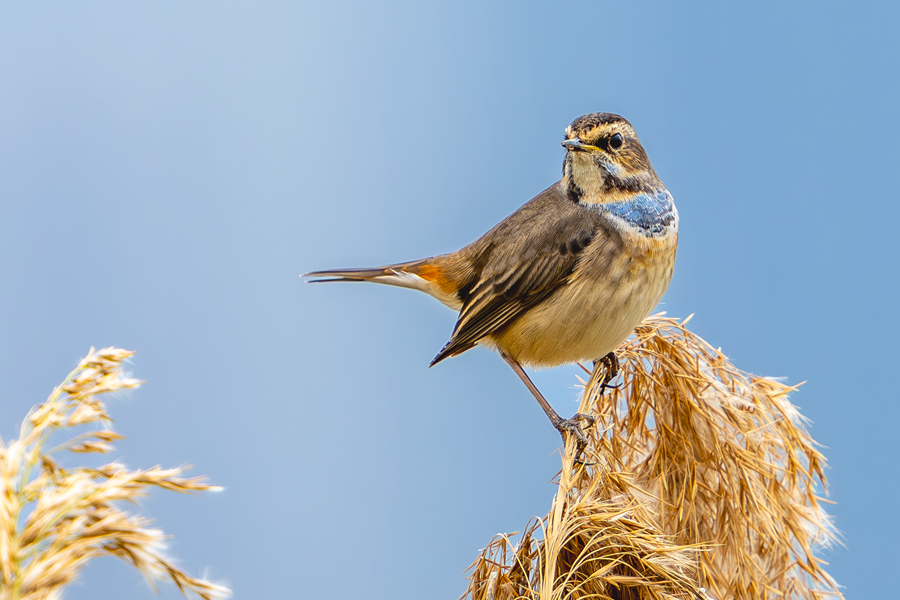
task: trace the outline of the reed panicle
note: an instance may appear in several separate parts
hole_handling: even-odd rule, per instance
[[[188,478],[179,477],[187,467],[165,469],[158,467],[133,471],[116,462],[97,468],[80,467],[64,470],[53,457],[61,452],[108,453],[122,436],[111,430],[102,394],[138,387],[143,382],[124,376],[123,362],[134,353],[116,348],[92,350],[42,404],[33,409],[21,425],[19,438],[6,443],[0,440],[0,600],[51,600],[61,598],[64,586],[74,580],[87,561],[104,553],[117,556],[138,569],[150,583],[168,576],[182,592],[191,592],[205,600],[224,598],[231,593],[226,587],[186,575],[165,554],[165,535],[144,517],[131,515],[120,508],[121,501],[133,502],[154,487],[189,493],[219,490],[200,477]],[[97,424],[97,429],[72,437],[53,449],[46,448],[52,435],[73,427]]]
[[[842,597],[816,552],[837,540],[831,520],[821,506],[826,487],[825,460],[807,431],[805,420],[787,396],[797,388],[738,370],[723,354],[686,329],[686,322],[656,315],[647,319],[618,351],[622,384],[603,393],[604,365],[598,362],[586,384],[579,411],[597,416],[583,462],[576,461],[573,439],[566,445],[556,494],[547,516],[530,522],[519,536],[498,535],[472,564],[469,585],[463,597],[475,600],[550,599],[762,599],[813,600]]]

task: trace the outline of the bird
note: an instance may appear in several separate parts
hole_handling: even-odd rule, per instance
[[[432,361],[430,367],[479,345],[494,349],[522,380],[561,435],[573,434],[581,450],[588,442],[580,421],[593,425],[594,417],[578,413],[567,420],[559,416],[522,368],[546,368],[589,361],[607,365],[604,387],[619,370],[615,350],[659,303],[672,277],[677,246],[679,217],[672,195],[658,177],[632,125],[620,115],[599,112],[580,116],[567,127],[562,145],[565,150],[561,179],[540,193],[471,244],[447,254],[374,268],[353,268],[315,271],[304,274],[313,283],[336,281],[371,282],[413,289],[430,295],[459,314],[450,339]]]

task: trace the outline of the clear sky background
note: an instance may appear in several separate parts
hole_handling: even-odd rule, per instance
[[[807,383],[794,395],[830,463],[832,512],[847,544],[823,554],[850,598],[894,598],[899,514],[897,507],[897,325],[900,128],[900,5],[894,2],[503,2],[6,2],[0,10],[0,433],[8,440],[31,405],[40,402],[92,345],[136,349],[133,371],[147,386],[110,403],[117,430],[127,436],[114,456],[132,467],[192,465],[227,491],[202,498],[157,492],[139,506],[175,537],[171,551],[188,571],[230,584],[241,598],[456,598],[465,588],[463,572],[496,532],[516,531],[549,507],[560,439],[521,382],[496,354],[480,349],[427,369],[453,328],[454,314],[424,295],[380,286],[306,286],[297,275],[308,270],[398,262],[450,251],[470,242],[560,176],[563,128],[581,113],[617,112],[630,119],[681,213],[681,237],[674,278],[661,308],[674,317],[697,313],[690,326],[745,370]],[[157,597],[125,563],[110,558],[92,563],[69,599],[179,598],[169,583]],[[577,366],[538,373],[537,384],[564,416],[577,408]]]

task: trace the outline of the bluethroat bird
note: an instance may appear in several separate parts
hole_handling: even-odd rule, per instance
[[[578,118],[566,130],[562,146],[566,149],[561,178],[474,242],[458,251],[425,259],[379,267],[318,271],[305,274],[320,281],[366,281],[415,289],[427,293],[460,314],[451,337],[430,366],[480,345],[496,349],[527,387],[560,433],[571,432],[582,450],[587,440],[578,420],[594,421],[590,416],[577,414],[570,419],[561,419],[529,378],[522,366],[549,367],[589,360],[607,363],[606,385],[617,370],[616,349],[657,304],[668,286],[673,270],[677,243],[678,215],[671,194],[658,178],[631,124],[619,115],[595,112]]]

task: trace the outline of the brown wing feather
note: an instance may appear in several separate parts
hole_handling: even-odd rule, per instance
[[[432,365],[472,348],[479,340],[497,331],[524,311],[544,300],[566,281],[582,252],[601,228],[596,215],[571,202],[554,186],[539,195],[483,237],[461,252],[470,254],[467,261],[484,265],[474,275],[463,301],[463,305],[451,339],[432,361]]]

